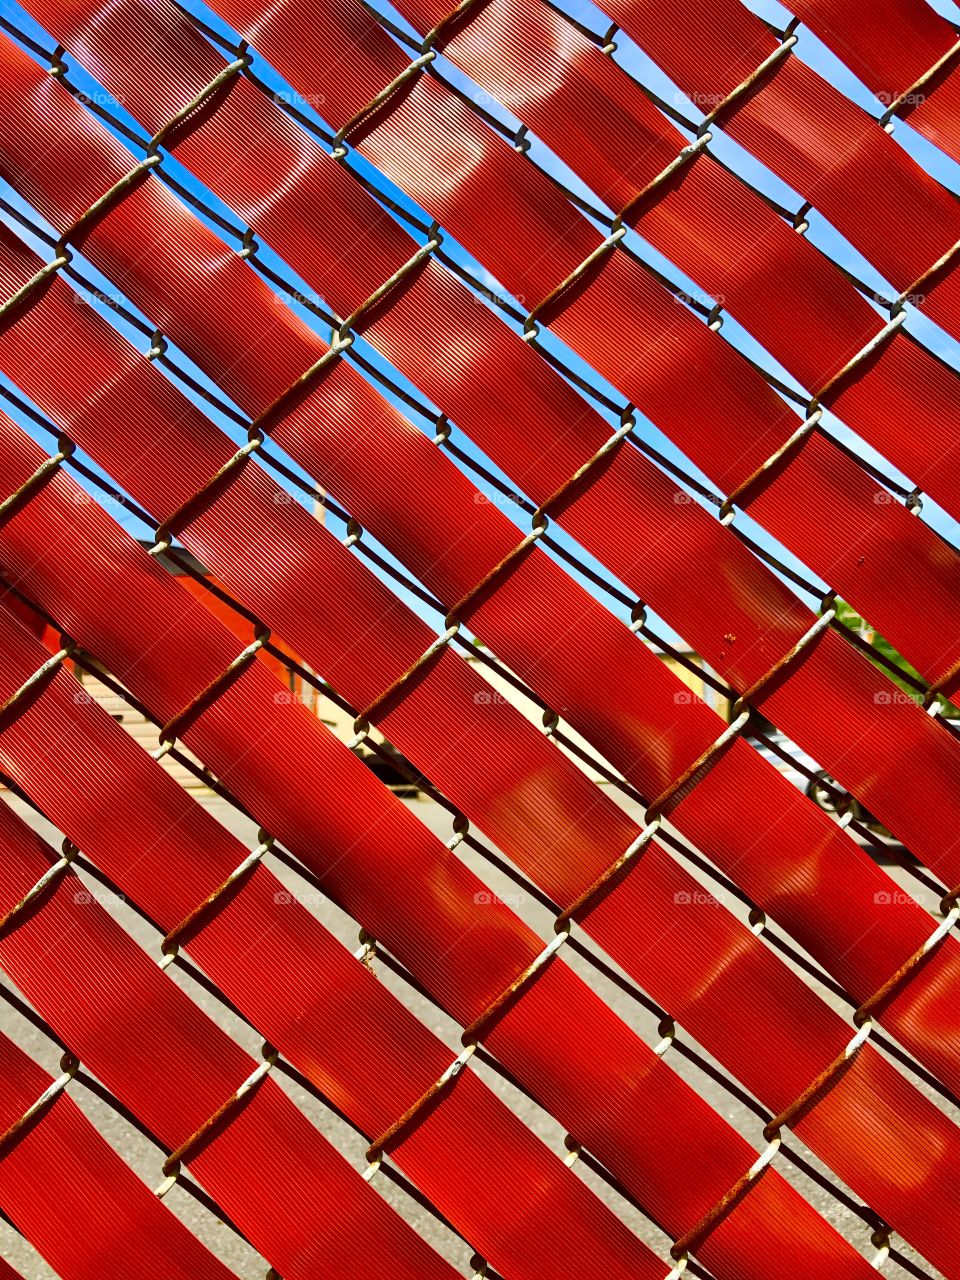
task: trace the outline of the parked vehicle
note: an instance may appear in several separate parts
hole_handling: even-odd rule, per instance
[[[866,830],[885,843],[901,847],[895,838],[856,798],[851,795],[825,770],[819,767],[817,762],[771,725],[755,734],[748,735],[747,740],[753,748],[795,786],[802,791],[819,807],[838,822],[848,812],[854,825],[848,832],[858,843],[876,853],[875,843],[869,840]]]

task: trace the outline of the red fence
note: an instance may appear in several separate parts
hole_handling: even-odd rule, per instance
[[[901,115],[949,149],[955,34],[918,0],[887,0],[867,26],[853,4],[793,6],[879,98],[873,117],[803,61],[803,27],[776,32],[738,3],[610,3],[606,11],[682,91],[673,105],[645,91],[616,60],[618,31],[595,32],[541,0],[400,4],[406,27],[351,0],[218,0],[209,25],[164,0],[29,0],[42,31],[4,19],[0,174],[12,189],[0,242],[0,492],[0,768],[18,802],[0,804],[0,964],[11,981],[0,1090],[0,1211],[61,1276],[220,1277],[233,1256],[181,1222],[184,1189],[283,1277],[481,1274],[513,1278],[716,1276],[960,1275],[960,946],[960,745],[950,711],[960,700],[960,556],[944,531],[959,513],[956,370],[917,339],[916,316],[959,338],[960,205],[883,126]],[[446,843],[356,757],[392,748],[452,821]],[[146,1184],[79,1105],[91,1093],[160,1149]],[[668,629],[690,644],[730,717],[693,695],[648,643]],[[176,758],[262,830],[251,849],[162,768]],[[159,750],[148,755],[77,681],[87,670],[157,725]],[[840,823],[775,767],[786,737],[827,773],[812,776],[846,812]],[[825,255],[810,227],[830,223],[860,253],[886,294]],[[356,721],[346,744],[290,688],[328,695]],[[14,1041],[29,1021],[64,1058],[56,1080]],[[756,165],[738,172],[726,136],[796,192],[795,208],[771,197]],[[23,818],[31,805],[66,838],[59,854]],[[149,944],[124,928],[128,912],[147,922]],[[332,920],[363,929],[355,954]],[[704,292],[685,290],[646,245]],[[726,315],[757,342],[726,339]],[[324,525],[295,493],[325,505]],[[153,555],[130,532],[151,529]]]

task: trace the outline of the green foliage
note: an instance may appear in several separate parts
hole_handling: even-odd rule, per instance
[[[927,684],[918,671],[903,658],[896,649],[845,602],[837,601],[837,617],[845,626],[859,634],[869,645],[877,656],[868,655],[875,666],[902,691],[920,704]],[[960,708],[945,703],[940,714],[950,719],[960,719]]]

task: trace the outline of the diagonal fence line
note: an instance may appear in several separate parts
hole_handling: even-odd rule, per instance
[[[825,1178],[798,1153],[784,1146],[783,1154],[799,1169],[819,1186],[837,1198],[839,1203],[852,1210],[874,1229],[877,1225],[877,1220],[866,1207],[853,1202],[831,1182]],[[206,988],[235,1015],[244,1021],[248,1021],[240,1010],[236,1009],[227,998],[207,981],[200,972],[194,969],[190,962],[175,954],[171,957],[197,982]],[[588,1162],[621,1195],[632,1204],[637,1203],[627,1190],[608,1172],[591,1160],[589,1152],[582,1150],[578,1144],[573,1144],[570,1148],[572,1153]],[[432,1001],[432,997],[391,957],[385,954],[382,958],[391,970],[399,976],[421,995]],[[483,1058],[486,1064],[503,1076],[513,1087],[530,1096],[521,1084],[517,1081],[502,1067],[480,1049],[475,1046],[470,1048],[470,1054],[476,1051],[479,1057]],[[729,1088],[732,1096],[745,1103],[759,1115],[761,1119],[766,1119],[766,1113],[748,1098],[736,1084],[720,1076],[716,1077]],[[407,1183],[401,1174],[396,1174],[381,1162],[380,1156],[374,1156],[374,1164],[377,1172],[382,1168],[387,1172],[414,1198],[422,1203],[422,1197]],[[301,1086],[318,1096],[316,1088],[306,1081],[288,1063],[271,1053],[271,1060],[277,1062],[278,1068],[292,1075]],[[70,860],[105,885],[112,887],[112,882],[91,864],[87,863],[83,856],[78,854]],[[676,1043],[678,1050],[682,1050],[687,1057],[694,1061],[698,1061],[697,1052],[675,1040],[672,1028],[667,1033],[658,1050],[669,1048]],[[111,1096],[107,1096],[105,1100],[130,1122],[140,1128],[140,1123],[124,1106]],[[692,1259],[685,1259],[682,1264],[694,1275],[706,1275]],[[338,1114],[343,1121],[355,1128],[355,1124],[342,1114],[330,1100],[324,1096],[321,1100]],[[313,883],[301,864],[287,863],[304,876],[308,883]],[[162,1186],[161,1190],[164,1195],[176,1179],[168,1173],[168,1180]],[[752,1181],[764,1166],[765,1162],[757,1167],[750,1173],[748,1181]],[[203,1193],[193,1184],[187,1184],[187,1189],[203,1198]],[[447,1225],[446,1220],[427,1204],[423,1203],[423,1207],[431,1208],[431,1212]],[[129,901],[129,906],[139,914],[143,913],[134,901]],[[168,1156],[167,1165],[173,1167],[176,1152]],[[715,1068],[710,1067],[704,1060],[699,1064],[714,1074]],[[711,1215],[711,1219],[719,1219],[725,1206],[721,1206],[716,1215]],[[57,1036],[48,1028],[44,1028],[56,1042]],[[378,1151],[378,1144],[374,1143],[370,1152]],[[145,917],[149,923],[162,932],[149,918]],[[581,945],[579,949],[581,954],[588,955]],[[541,958],[541,965],[549,955]],[[458,1073],[455,1069],[449,1079]],[[558,936],[565,939],[567,934],[562,934]],[[256,1075],[259,1079],[263,1069]],[[448,1083],[446,1077],[441,1084]],[[411,1117],[404,1117],[404,1123]],[[424,1105],[424,1098],[419,1105]],[[571,939],[571,945],[576,945]],[[165,965],[165,959],[160,965]],[[481,1274],[493,1274],[485,1272]]]
[[[644,452],[660,465],[676,475],[697,492],[704,496],[710,504],[715,506],[722,512],[725,501],[721,495],[715,494],[687,476],[681,469],[670,463],[644,442],[636,436],[635,441]],[[781,564],[767,548],[761,547],[745,532],[734,525],[734,532],[752,551],[774,567],[789,580],[803,586],[817,596],[819,595],[817,589],[807,584],[803,584],[796,572]],[[906,499],[906,505],[917,514],[921,506],[918,494],[916,490],[911,493],[905,493],[900,487],[881,474],[878,478],[885,484],[893,487],[893,491]],[[368,362],[363,361],[362,356],[359,362],[366,372],[371,373],[378,381],[389,381],[383,377],[381,372],[370,367]],[[865,643],[849,628],[845,628],[848,639],[863,649]],[[882,665],[888,665],[883,655],[879,654],[876,650],[871,648],[869,651],[872,657]],[[577,375],[567,370],[573,381],[584,390],[584,380]],[[849,448],[828,435],[828,438],[850,456],[853,456]],[[932,694],[928,687],[921,690],[921,696],[926,696],[932,700],[936,698],[936,690]],[[404,211],[399,209],[388,199],[388,203],[393,206],[393,211],[403,217]],[[251,262],[260,269],[261,264],[257,263],[255,252],[250,255]],[[289,110],[289,104],[284,100],[277,103],[285,109]],[[432,420],[435,416],[428,410],[424,410],[426,416]],[[268,273],[272,283],[278,283],[272,273]],[[444,256],[444,265],[450,267],[450,260]],[[474,286],[482,291],[482,286],[473,281]],[[364,185],[371,185],[368,179],[363,178]],[[857,464],[863,466],[863,460],[856,458]],[[395,384],[390,389],[397,393],[398,389]],[[409,402],[409,395],[404,395],[403,398]],[[501,299],[492,299],[496,303],[501,303]],[[538,348],[542,354],[547,354],[542,348]],[[103,108],[98,108],[99,113],[103,115]],[[302,298],[298,299],[308,303],[310,301]],[[802,403],[804,397],[796,397]],[[167,180],[163,174],[161,169],[160,176]],[[430,228],[419,228],[428,232]],[[328,317],[333,324],[333,316]],[[943,536],[934,530],[938,537]],[[461,269],[457,274],[463,274]],[[312,305],[310,309],[317,310]],[[871,467],[865,467],[869,472]],[[245,240],[248,233],[244,233]],[[843,627],[842,622],[838,626]],[[442,250],[438,252],[442,254]]]
[[[815,593],[813,586],[803,584],[795,572],[790,570],[785,566],[776,561],[776,557],[771,556],[767,549],[760,548],[751,539],[735,526],[735,533],[757,554],[766,561],[770,563],[786,576],[788,580],[797,582],[797,585],[804,585],[805,588]],[[888,664],[888,660],[884,658],[882,654],[878,654],[877,649],[867,648],[864,641],[859,638],[851,628],[846,628],[847,639],[851,639],[852,643],[858,644],[859,648],[863,648],[882,666]],[[722,507],[723,499],[717,495],[710,494],[709,490],[705,490],[695,482],[691,485],[702,494],[707,496],[713,502],[714,506]],[[668,470],[673,472],[673,474],[677,474],[677,468],[669,465],[666,460],[657,456],[657,453],[645,445],[641,445],[646,453],[651,454],[660,465],[666,465]],[[205,394],[205,398],[210,399],[210,393],[201,388],[201,394]],[[918,685],[918,688],[922,694],[929,694],[929,691]],[[476,464],[468,460],[466,465],[471,466],[476,470]],[[689,481],[689,477],[684,476],[680,471],[682,479]],[[117,309],[114,300],[107,300]],[[445,443],[445,436],[443,436],[443,441],[437,443]],[[448,446],[453,453],[453,448]],[[580,566],[583,571],[585,566]],[[843,623],[840,623],[841,628]]]
[[[716,1214],[711,1216],[711,1222],[715,1220],[719,1221],[722,1215],[723,1211],[727,1208],[727,1204],[723,1203],[717,1210]],[[760,1165],[755,1171],[747,1180],[748,1182],[753,1180],[764,1166],[765,1165]]]

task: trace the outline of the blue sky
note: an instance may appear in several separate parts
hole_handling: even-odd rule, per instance
[[[870,113],[878,117],[884,108],[806,28],[801,27],[796,53]],[[809,239],[867,283],[892,298],[897,292],[816,211],[810,215]],[[750,182],[787,206],[797,209],[804,200],[720,133],[710,148]],[[960,193],[960,167],[903,122],[897,122],[894,137],[925,168],[953,192]],[[630,74],[669,102],[678,102],[678,90],[634,43],[620,32],[614,59]],[[907,327],[928,346],[960,372],[960,344],[911,308]],[[730,316],[724,318],[723,337],[789,385],[804,390]],[[909,490],[913,484],[829,414],[826,420],[828,430]],[[641,437],[707,487],[714,488],[650,421],[640,418]],[[644,258],[694,296],[704,298],[704,292],[635,234],[631,242]],[[738,525],[822,590],[827,587],[742,513],[737,516]],[[536,139],[530,155],[548,172],[596,203],[586,187]],[[130,117],[68,57],[71,80],[122,121],[136,128]],[[167,157],[163,166],[211,208],[239,227],[239,221],[175,161]],[[0,14],[49,49],[55,44],[14,0],[0,0]],[[960,546],[960,527],[926,498],[922,518],[955,546]],[[562,0],[564,9],[599,32],[608,28],[611,22],[597,7],[579,0]],[[550,338],[569,366],[619,403],[624,400],[578,357]],[[505,294],[487,272],[448,237],[443,246],[493,293]],[[260,259],[306,296],[312,292],[268,247],[261,245]],[[429,224],[430,219],[353,152],[355,167],[375,176],[380,187]],[[192,395],[207,414],[236,440],[245,440],[245,429],[233,418]],[[283,81],[258,59],[255,70],[309,116],[318,118]],[[751,0],[749,7],[781,28],[790,19],[788,11],[772,0]],[[142,350],[148,345],[141,334],[93,296],[90,300]],[[184,6],[227,36],[230,30],[200,0],[185,0]],[[0,198],[43,228],[45,224],[0,180]],[[401,385],[415,391],[366,344],[360,342],[357,350]],[[75,262],[95,287],[107,294],[116,293],[113,286],[80,257]],[[199,384],[216,393],[216,387],[173,346],[171,353]],[[113,506],[112,512],[135,536],[148,537],[150,533],[128,512]],[[14,229],[44,257],[49,257],[49,246],[13,218]],[[50,448],[50,440],[14,406],[4,401],[3,407]],[[960,8],[949,0],[935,0],[933,7],[953,21],[960,22]],[[601,568],[553,526],[552,533],[587,565]],[[387,392],[387,396],[419,427],[432,433],[432,426]],[[458,443],[495,475],[502,473],[458,434]],[[327,338],[329,332],[311,311],[295,306],[303,318]],[[470,87],[470,82],[443,59],[441,69],[452,81]],[[432,622],[438,621],[418,600],[400,587],[399,593]],[[389,5],[376,0],[376,7],[406,29],[412,30]],[[485,105],[514,129],[521,123],[485,101]],[[629,610],[604,594],[604,602],[623,617]],[[656,628],[671,643],[678,639],[666,624],[658,622]],[[512,513],[525,533],[530,525],[521,510]],[[700,118],[695,106],[681,108],[692,120]],[[613,427],[619,424],[616,414],[606,414]],[[332,532],[343,533],[336,520],[331,520]],[[0,387],[12,385],[0,374]],[[290,461],[291,470],[303,473]]]

